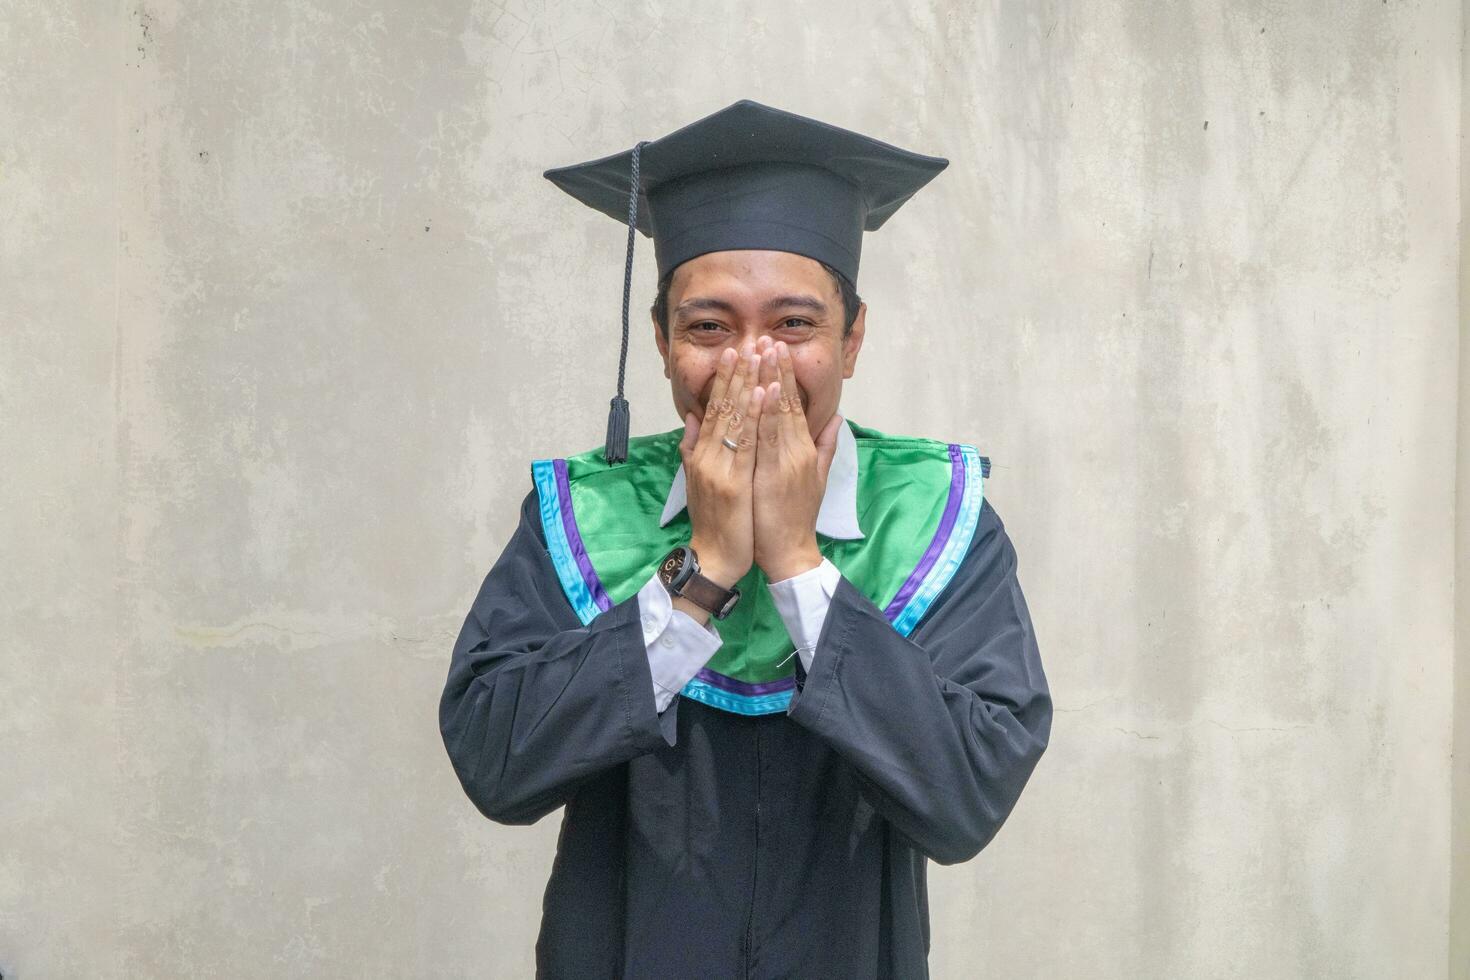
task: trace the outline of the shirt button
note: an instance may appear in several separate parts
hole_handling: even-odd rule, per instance
[[[648,630],[653,630],[655,627],[655,620],[650,616],[645,616],[642,621],[644,628]]]
[[[659,640],[660,644],[665,647],[674,647],[674,642],[673,638],[666,635]]]

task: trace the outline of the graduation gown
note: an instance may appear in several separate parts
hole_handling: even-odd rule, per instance
[[[539,978],[925,978],[930,943],[925,862],[958,863],[974,857],[999,831],[1048,743],[1052,704],[1018,575],[1016,552],[988,500],[960,568],[908,636],[900,635],[877,607],[844,577],[833,596],[809,675],[796,657],[796,689],[786,713],[742,717],[678,696],[662,715],[657,714],[636,594],[582,624],[565,597],[548,551],[534,490],[510,543],[484,579],[453,650],[439,715],[444,743],[467,795],[486,817],[504,824],[530,824],[565,806],[536,948]]]

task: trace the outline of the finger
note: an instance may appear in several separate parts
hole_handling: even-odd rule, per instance
[[[721,352],[715,381],[711,389],[703,422],[700,447],[706,451],[713,451],[725,431],[724,421],[735,411],[735,405],[730,393],[737,379],[742,373],[739,353],[733,348],[728,348]]]
[[[691,412],[685,415],[685,431],[680,441],[679,446],[681,457],[685,456],[697,444],[701,427],[699,418],[695,413]]]
[[[751,391],[748,416],[746,422],[745,435],[740,441],[741,449],[736,453],[737,459],[735,465],[748,479],[758,462],[757,443],[761,429],[768,424],[765,420],[766,388],[757,384]]]
[[[740,399],[752,374],[751,359],[752,355],[743,349],[739,354],[731,376],[725,397],[725,403],[718,417],[727,424],[732,416],[738,409],[743,417],[743,409],[740,409]],[[726,428],[722,425],[720,435],[726,435]]]
[[[732,348],[727,348],[721,352],[714,381],[706,404],[703,422],[704,444],[717,440],[716,432],[718,427],[714,424],[719,417],[720,412],[726,401],[728,389],[738,361],[738,353]]]
[[[793,362],[787,345],[783,342],[777,342],[775,346],[778,361],[781,386],[784,393],[783,410],[781,414],[786,435],[798,440],[801,434],[797,429],[806,430],[806,421],[800,399],[800,390],[796,383]]]
[[[777,465],[778,459],[778,452],[783,441],[782,432],[785,423],[781,416],[780,408],[782,393],[780,381],[774,381],[765,390],[762,420],[758,435],[761,451],[757,466]]]
[[[759,382],[762,386],[767,386],[772,382],[779,379],[779,369],[778,362],[774,347],[767,345],[762,353]]]
[[[744,360],[743,369],[732,381],[732,389],[739,383],[739,390],[729,398],[734,402],[734,409],[725,420],[722,436],[737,444],[734,455],[741,453],[749,441],[747,423],[752,390],[756,387],[756,381],[759,359],[752,351],[742,354]],[[730,462],[732,468],[738,464],[733,458]]]

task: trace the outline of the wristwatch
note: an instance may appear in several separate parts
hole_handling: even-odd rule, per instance
[[[740,599],[740,590],[734,586],[728,590],[700,574],[700,569],[695,551],[687,545],[680,545],[670,551],[660,564],[657,574],[670,594],[686,598],[709,613],[717,620],[724,620]]]

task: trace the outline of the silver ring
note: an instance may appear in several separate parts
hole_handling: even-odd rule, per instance
[[[723,445],[730,450],[738,452],[739,448],[738,444],[734,442],[728,437],[724,437],[722,440]]]

